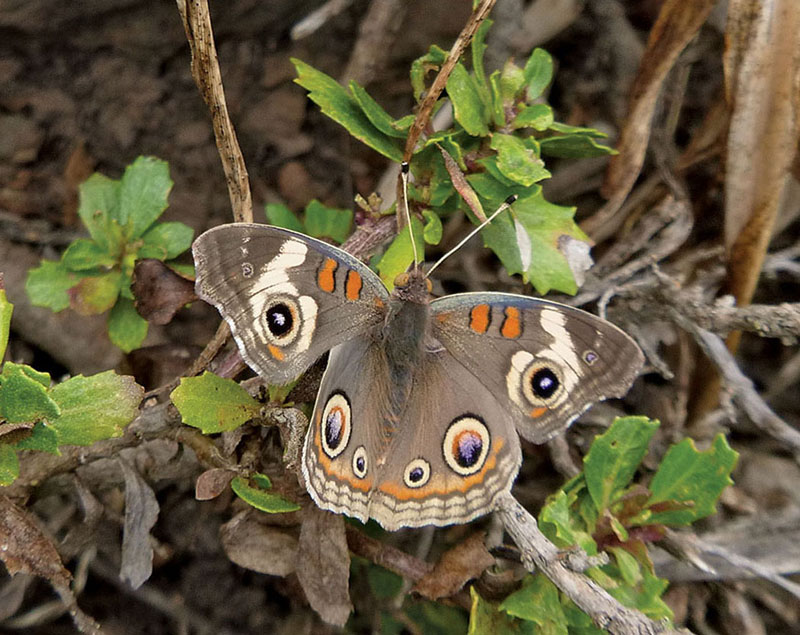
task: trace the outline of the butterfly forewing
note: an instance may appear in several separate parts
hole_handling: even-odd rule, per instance
[[[514,416],[517,429],[525,438],[537,443],[544,442],[560,432],[592,403],[611,397],[623,396],[643,365],[643,355],[634,341],[614,325],[584,311],[549,301],[502,293],[468,293],[444,297],[431,302],[432,322],[435,337],[458,361],[496,395]]]
[[[237,223],[216,227],[206,232],[194,242],[193,251],[197,272],[196,291],[199,297],[216,306],[228,323],[247,363],[271,383],[284,383],[292,380],[330,348],[359,335],[383,320],[389,296],[379,278],[362,263],[342,250],[295,232],[265,225]]]

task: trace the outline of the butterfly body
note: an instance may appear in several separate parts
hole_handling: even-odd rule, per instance
[[[615,326],[583,311],[526,296],[497,293],[464,293],[431,300],[429,282],[418,269],[399,276],[391,295],[369,268],[342,250],[294,232],[263,225],[235,224],[211,229],[194,242],[198,295],[216,306],[229,323],[245,360],[270,383],[283,383],[295,377],[329,349],[330,354],[303,449],[302,470],[309,494],[320,507],[366,520],[373,517],[387,529],[466,522],[493,509],[495,499],[512,486],[521,462],[519,434],[539,444],[557,434],[594,401],[624,394],[644,361],[636,344]]]

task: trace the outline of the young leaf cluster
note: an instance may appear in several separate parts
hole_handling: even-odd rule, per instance
[[[10,485],[19,475],[18,450],[34,450],[59,454],[59,447],[66,445],[90,445],[97,441],[121,435],[125,426],[135,418],[144,391],[130,376],[120,376],[108,371],[88,377],[79,375],[53,386],[48,373],[38,371],[27,365],[6,361],[0,369],[0,485]],[[0,360],[4,354],[8,337],[12,305],[7,301],[4,290],[0,289]]]
[[[550,176],[542,157],[577,158],[608,154],[614,151],[598,141],[606,135],[594,129],[571,126],[555,122],[551,107],[543,101],[543,94],[552,79],[553,61],[543,49],[536,49],[521,67],[509,60],[503,68],[487,74],[484,64],[485,38],[491,22],[486,21],[475,35],[471,47],[471,71],[459,59],[447,81],[447,97],[453,109],[453,123],[449,128],[431,133],[418,144],[410,164],[414,179],[409,194],[410,208],[418,215],[427,211],[441,218],[459,208],[476,221],[483,215],[479,208],[494,211],[513,193],[519,197],[510,212],[499,217],[483,231],[484,241],[497,255],[509,273],[519,273],[542,294],[552,289],[573,294],[578,289],[567,259],[558,247],[563,236],[588,240],[573,219],[575,209],[552,204],[543,199],[540,182]],[[293,59],[298,75],[295,81],[309,91],[309,98],[320,106],[322,112],[347,129],[356,138],[393,161],[402,160],[404,141],[413,120],[412,114],[394,120],[360,85],[352,81],[347,88],[303,62]],[[430,76],[441,68],[449,54],[433,45],[428,53],[411,64],[411,82],[415,99],[420,103]],[[381,277],[390,280],[412,262],[410,240],[399,235],[395,241],[402,243],[390,264],[385,262]],[[453,176],[453,165],[447,166],[446,152],[462,177]],[[445,100],[440,99],[435,108],[443,107]]]
[[[167,207],[167,198],[172,186],[167,163],[151,157],[140,157],[127,167],[122,178],[116,181],[96,172],[79,189],[80,200],[78,213],[90,236],[73,241],[67,248],[59,261],[43,261],[40,266],[29,271],[26,283],[26,290],[33,304],[58,312],[69,307],[83,315],[101,314],[108,311],[108,330],[111,341],[127,353],[140,345],[147,333],[148,323],[135,311],[133,294],[130,289],[135,260],[146,258],[171,261],[190,247],[194,230],[180,222],[155,223]]]
[[[657,577],[646,546],[664,536],[665,528],[685,526],[714,513],[717,500],[725,488],[732,483],[730,476],[739,455],[728,446],[723,434],[718,435],[707,450],[698,452],[691,439],[685,439],[668,450],[648,485],[633,481],[659,423],[643,417],[617,418],[606,433],[596,438],[583,462],[583,471],[551,496],[539,515],[540,528],[554,544],[564,549],[579,546],[592,556],[604,549],[610,556],[609,564],[587,570],[588,575],[624,605],[637,609],[653,619],[672,619],[672,613],[661,597],[668,585],[667,581]],[[520,589],[495,606],[473,593],[471,632],[506,632],[603,633],[542,574],[527,577]],[[492,625],[489,631],[479,629]]]

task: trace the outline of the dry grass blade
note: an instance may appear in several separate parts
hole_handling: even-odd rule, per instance
[[[191,64],[193,77],[212,115],[212,120],[217,146],[223,166],[235,221],[243,222],[253,222],[252,200],[247,170],[227,108],[218,61],[207,0],[176,0],[191,50],[192,60]]]
[[[726,87],[732,112],[728,137],[726,181],[725,243],[728,254],[728,288],[740,305],[749,303],[758,280],[796,148],[798,136],[798,109],[800,105],[800,5],[794,0],[730,0],[728,11],[728,46],[725,56]]]
[[[597,241],[604,240],[614,233],[624,219],[618,218],[617,212],[633,186],[641,170],[649,140],[653,116],[660,91],[665,80],[681,52],[695,35],[715,4],[715,0],[697,0],[691,3],[680,0],[666,0],[649,37],[646,49],[632,87],[628,117],[622,130],[618,147],[619,155],[612,157],[603,189],[604,194],[609,200],[598,212],[583,223],[581,228]]]

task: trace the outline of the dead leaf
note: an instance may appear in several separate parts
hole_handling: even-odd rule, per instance
[[[150,541],[150,530],[158,518],[159,506],[154,493],[138,472],[124,460],[120,459],[119,463],[121,467],[125,483],[125,511],[120,574],[120,578],[128,583],[134,589],[140,587],[150,576],[152,572],[153,551]]]
[[[210,500],[219,496],[227,487],[230,482],[236,475],[234,471],[223,468],[213,468],[206,471],[199,475],[195,484],[195,499],[201,501]]]
[[[34,427],[34,423],[30,422],[24,422],[20,423],[4,423],[0,424],[0,442],[7,444],[14,444],[30,436]]]
[[[581,224],[581,228],[596,241],[603,240],[615,232],[622,219],[617,220],[615,216],[640,174],[649,142],[652,120],[663,83],[682,51],[700,29],[717,0],[696,0],[690,3],[683,0],[666,0],[650,33],[647,46],[632,86],[628,113],[617,147],[619,154],[611,158],[602,191],[608,202],[594,215]]]
[[[162,325],[169,323],[176,312],[186,304],[196,299],[193,281],[183,277],[157,259],[144,259],[136,261],[131,289],[136,299],[135,304],[137,312],[144,318],[153,324]]]
[[[71,576],[62,564],[61,559],[51,539],[44,534],[30,514],[14,505],[6,496],[0,496],[0,556],[11,576],[19,572],[31,574],[46,579],[55,587],[68,588]]]
[[[343,517],[320,509],[311,503],[303,509],[303,518],[297,555],[296,572],[301,585],[311,606],[325,622],[340,626],[345,624],[353,608],[349,596],[349,582],[350,556],[347,544]]]
[[[74,593],[70,587],[71,575],[63,565],[58,552],[51,539],[42,531],[37,522],[29,513],[17,507],[7,497],[0,495],[0,558],[11,576],[21,573],[33,575],[46,579],[53,587],[68,610],[73,621],[80,632],[91,635],[100,633],[100,626],[79,608]]]
[[[799,131],[800,86],[800,6],[796,0],[730,0],[728,10],[727,47],[724,59],[727,91],[731,107],[726,166],[725,246],[728,252],[728,289],[742,306],[749,303],[758,279],[795,154]]]
[[[236,564],[247,569],[270,575],[286,576],[293,572],[297,561],[298,543],[297,537],[276,527],[259,522],[258,513],[246,509],[221,527],[220,534],[223,548],[229,559]]]
[[[478,577],[485,569],[494,564],[495,559],[488,551],[484,544],[485,532],[479,532],[471,535],[465,540],[443,554],[432,570],[416,583],[412,590],[428,599],[433,600],[455,594],[471,579]]]
[[[446,150],[437,144],[437,146],[443,156],[446,168],[450,176],[452,184],[456,190],[469,207],[480,222],[484,222],[487,218],[477,195],[467,181],[458,164]]]

